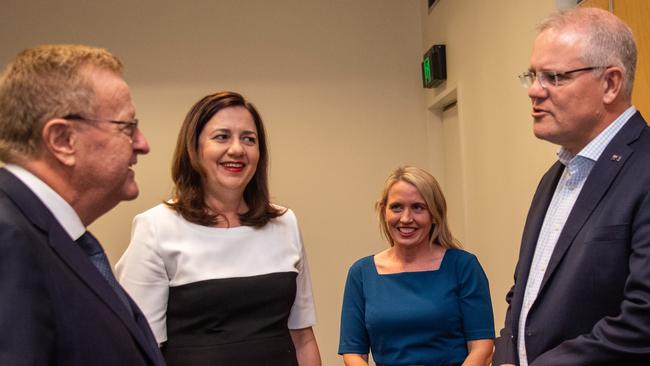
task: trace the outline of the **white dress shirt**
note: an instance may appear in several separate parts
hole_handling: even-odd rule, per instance
[[[11,164],[7,164],[5,168],[27,186],[43,203],[49,210],[60,224],[73,240],[77,240],[86,230],[77,213],[62,197],[43,181],[27,170],[17,165]]]

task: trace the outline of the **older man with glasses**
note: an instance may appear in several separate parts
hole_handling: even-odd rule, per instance
[[[529,70],[519,76],[532,102],[533,132],[538,138],[560,145],[558,160],[542,178],[532,202],[524,230],[514,285],[506,297],[508,304],[505,326],[497,340],[493,365],[507,364],[556,366],[607,365],[650,365],[650,128],[631,102],[636,60],[636,47],[632,32],[623,22],[611,13],[593,8],[578,8],[552,15],[542,23],[534,45]]]
[[[101,245],[85,228],[121,201],[134,199],[139,193],[132,168],[138,155],[149,153],[149,144],[139,129],[129,89],[122,77],[122,63],[107,50],[77,45],[45,45],[22,51],[0,76],[0,159],[7,164],[0,172],[0,304],[0,325],[4,333],[0,340],[0,365],[55,365],[76,366],[101,365],[158,366],[164,363],[145,317],[115,279]]]

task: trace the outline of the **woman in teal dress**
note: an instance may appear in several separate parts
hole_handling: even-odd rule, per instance
[[[494,330],[492,309],[487,279],[476,257],[460,248],[460,244],[451,234],[447,224],[445,199],[436,180],[424,170],[413,167],[400,167],[388,177],[381,198],[376,204],[381,230],[390,243],[389,248],[375,255],[360,259],[350,267],[346,284],[342,310],[339,352],[343,357],[346,366],[367,366],[369,352],[378,366],[420,365],[426,366],[489,365],[493,348]]]

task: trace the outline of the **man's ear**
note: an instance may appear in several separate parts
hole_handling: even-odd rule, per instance
[[[76,156],[77,148],[76,143],[78,140],[78,133],[70,121],[59,118],[55,118],[45,122],[42,132],[42,140],[45,150],[55,159],[67,166],[73,166],[76,162]]]
[[[624,82],[624,75],[623,71],[620,67],[614,66],[606,69],[603,76],[604,88],[603,102],[606,104],[610,104],[617,100],[618,97],[622,91]]]

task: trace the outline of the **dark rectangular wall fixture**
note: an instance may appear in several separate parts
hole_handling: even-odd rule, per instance
[[[444,82],[447,78],[446,67],[446,49],[445,45],[434,45],[423,55],[422,68],[423,88],[433,88],[438,86]]]

